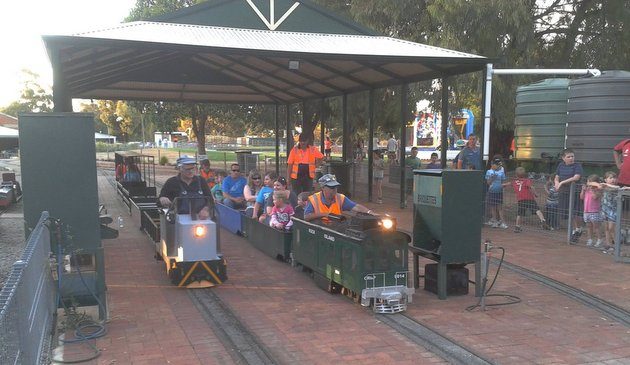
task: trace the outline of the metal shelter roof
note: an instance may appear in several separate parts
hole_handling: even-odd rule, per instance
[[[308,99],[322,98],[375,88],[482,70],[488,61],[484,57],[377,35],[366,35],[362,28],[356,28],[361,34],[333,34],[286,31],[272,30],[234,28],[217,26],[140,21],[120,24],[110,28],[68,35],[43,36],[53,65],[56,89],[63,83],[64,93],[74,98],[182,101],[222,103],[293,103]],[[232,0],[200,5],[182,10],[164,18],[173,21],[191,21],[196,9],[216,10],[217,4],[242,5],[249,2]],[[289,28],[291,16],[298,16],[302,10],[311,8],[299,7],[284,20]]]

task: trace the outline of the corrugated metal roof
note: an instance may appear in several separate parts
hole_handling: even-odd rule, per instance
[[[67,35],[44,37],[58,80],[63,80],[63,94],[77,98],[179,101],[227,103],[294,103],[307,99],[320,98],[483,70],[487,61],[485,57],[382,36],[326,34],[260,30],[154,22],[131,22],[109,28]]]
[[[104,39],[145,42],[218,48],[280,52],[316,54],[328,54],[361,56],[447,58],[474,58],[481,59],[485,57],[382,36],[348,35],[256,30],[209,26],[140,21],[122,24],[110,28],[75,34],[71,36]]]

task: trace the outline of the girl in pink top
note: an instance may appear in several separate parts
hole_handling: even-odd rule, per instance
[[[591,183],[598,183],[600,179],[597,175],[593,174],[587,178],[587,184],[583,185],[580,195],[580,198],[584,200],[584,210],[583,217],[587,227],[588,240],[587,241],[587,246],[593,246],[593,240],[595,234],[597,240],[593,247],[600,247],[602,243],[600,228],[600,224],[604,219],[601,209],[602,190],[594,184],[588,184]]]
[[[290,204],[286,204],[287,199],[288,195],[286,191],[274,191],[273,195],[273,199],[274,205],[272,209],[270,222],[270,226],[278,229],[285,230],[289,230],[293,223],[291,219],[294,214],[293,208]]]

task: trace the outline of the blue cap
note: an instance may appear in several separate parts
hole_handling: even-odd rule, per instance
[[[188,155],[184,155],[177,159],[176,163],[177,167],[181,167],[183,165],[196,164],[196,162],[195,158],[187,156]]]
[[[336,179],[335,175],[331,174],[324,174],[318,181],[321,187],[327,186],[328,187],[336,187],[341,185]]]

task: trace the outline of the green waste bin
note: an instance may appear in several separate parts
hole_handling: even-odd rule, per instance
[[[352,183],[351,179],[353,162],[334,161],[330,161],[325,164],[324,172],[335,175],[337,180],[341,185],[337,191],[349,197],[351,197],[351,190],[350,188]]]

